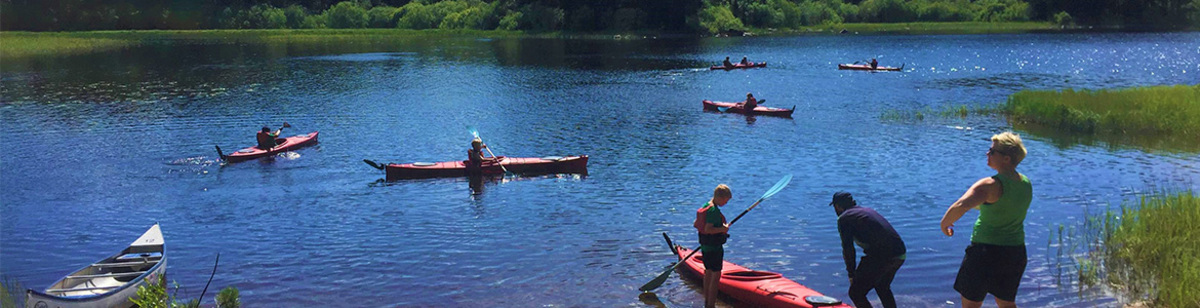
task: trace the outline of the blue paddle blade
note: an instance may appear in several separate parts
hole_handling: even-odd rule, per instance
[[[793,174],[787,174],[761,197],[760,199],[764,199],[768,198],[772,196],[780,191],[789,184],[793,177]]]
[[[478,131],[475,127],[468,125],[467,128],[468,130],[473,136],[474,137],[478,138],[479,136]]]

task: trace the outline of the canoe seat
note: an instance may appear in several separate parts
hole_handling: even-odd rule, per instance
[[[127,267],[143,265],[154,265],[160,261],[156,259],[154,260],[149,260],[145,262],[137,261],[139,262],[127,262],[105,263],[96,263],[91,265],[90,267],[99,267],[103,268],[110,267]]]
[[[423,167],[428,166],[432,166],[436,165],[436,163],[424,162],[415,162],[411,164],[414,166],[421,166]]]
[[[66,276],[65,279],[86,279],[106,277],[118,277],[135,276],[139,276],[147,272],[145,271],[135,271],[137,272],[114,273],[103,274],[87,275],[74,275]]]
[[[104,286],[98,287],[80,288],[58,289],[47,289],[45,293],[61,293],[65,292],[86,291],[105,290],[109,289],[113,289],[123,286],[121,285],[117,285],[115,286]]]

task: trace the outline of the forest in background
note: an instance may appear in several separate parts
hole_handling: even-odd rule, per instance
[[[650,31],[718,33],[770,28],[797,29],[804,27],[848,23],[951,22],[971,21],[980,22],[1042,21],[1065,25],[1094,26],[1147,30],[1193,29],[1200,27],[1200,0],[910,0],[661,0],[645,1],[623,0],[357,0],[350,1],[316,0],[0,0],[0,31],[61,31],[130,30],[378,28],[426,29],[455,29],[588,32]]]

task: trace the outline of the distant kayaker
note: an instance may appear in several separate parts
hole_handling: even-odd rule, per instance
[[[758,101],[752,94],[748,92],[747,95],[746,100],[741,104],[744,112],[749,115],[758,105]]]
[[[878,61],[874,58],[872,58],[870,64],[871,68],[873,69],[877,69],[878,67]]]
[[[741,59],[740,64],[745,65],[749,65],[751,64],[748,60],[745,56]]]
[[[712,199],[696,211],[696,217],[694,221],[694,226],[697,230],[705,269],[703,280],[703,289],[705,301],[705,307],[715,307],[724,255],[723,245],[728,237],[728,224],[719,207],[724,206],[733,197],[730,188],[724,184],[720,184],[714,190]]]
[[[726,68],[730,68],[734,67],[733,63],[730,60],[728,56],[724,59],[723,64],[723,66]]]
[[[955,202],[949,206],[940,223],[940,229],[947,236],[954,236],[953,224],[971,209],[978,208],[979,213],[971,235],[971,243],[965,250],[965,254],[954,284],[954,289],[960,293],[963,307],[980,307],[987,294],[991,292],[998,307],[1016,307],[1015,299],[1022,276],[1027,264],[1027,255],[1023,225],[1032,200],[1032,185],[1028,178],[1015,169],[1026,156],[1027,152],[1020,137],[1012,132],[1004,132],[991,136],[991,146],[987,152],[987,165],[997,171],[995,175],[978,180]]]
[[[897,307],[893,293],[890,287],[896,273],[906,259],[906,248],[904,242],[888,221],[873,209],[859,206],[850,193],[842,191],[834,194],[831,204],[838,216],[837,226],[840,236],[843,256],[850,283],[848,295],[856,307],[872,307],[867,298],[868,291],[874,288],[884,308],[892,308]],[[862,247],[864,255],[856,267],[855,260],[856,254],[855,243]]]
[[[256,134],[257,144],[259,149],[265,150],[269,150],[276,146],[276,138],[281,134],[282,128],[278,129],[273,134],[268,126],[263,126],[260,131]]]
[[[482,165],[484,161],[490,161],[495,159],[493,158],[484,158],[482,149],[487,147],[480,138],[477,137],[472,140],[471,144],[472,148],[467,151],[468,156],[468,160],[466,168],[469,175],[478,175],[482,173]]]

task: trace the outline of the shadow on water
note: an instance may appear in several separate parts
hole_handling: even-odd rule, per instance
[[[1195,142],[1194,137],[1171,135],[1147,135],[1100,133],[1081,133],[1061,130],[1033,123],[1020,122],[1009,119],[1008,121],[1013,129],[1026,132],[1049,140],[1051,144],[1060,149],[1067,149],[1078,145],[1100,147],[1113,151],[1123,149],[1135,149],[1150,152],[1191,153],[1200,153],[1200,143]]]

